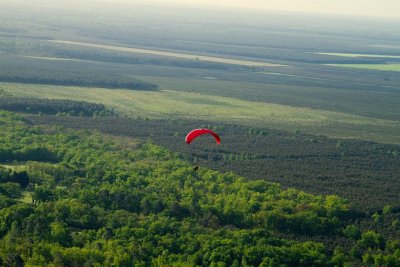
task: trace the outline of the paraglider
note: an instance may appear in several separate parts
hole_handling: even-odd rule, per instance
[[[185,139],[185,141],[188,145],[189,144],[195,139],[199,136],[205,134],[211,134],[214,138],[217,144],[219,144],[221,143],[221,139],[220,138],[216,133],[211,130],[203,128],[201,129],[195,129],[188,133]],[[199,170],[199,166],[197,164],[193,166],[193,171],[197,172]]]
[[[199,167],[197,164],[193,166],[193,171],[198,171]]]
[[[189,144],[195,139],[199,136],[205,134],[211,134],[214,138],[217,144],[220,144],[221,142],[220,138],[216,133],[211,130],[203,128],[201,129],[195,129],[188,133],[185,139],[185,141],[188,145]]]

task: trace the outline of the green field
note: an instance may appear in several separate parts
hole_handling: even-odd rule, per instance
[[[400,46],[394,45],[389,45],[377,44],[375,45],[368,45],[371,47],[379,48],[394,49],[400,49]]]
[[[371,70],[388,71],[400,71],[400,64],[328,64],[331,66],[339,67],[352,68],[367,69]]]
[[[367,54],[349,53],[329,53],[317,52],[314,54],[322,55],[326,55],[342,57],[348,57],[355,58],[359,57],[376,58],[396,58],[396,59],[400,58],[400,56],[398,55],[386,55],[380,54],[382,55],[372,54]]]
[[[343,83],[337,80],[323,80],[323,78],[308,77],[292,78],[296,75],[285,74],[274,74],[264,73],[251,76],[250,74],[234,73],[238,80],[233,80],[229,77],[223,76],[224,72],[216,73],[217,80],[205,79],[203,75],[196,77],[193,73],[189,75],[185,72],[188,77],[182,76],[173,76],[169,73],[165,74],[161,73],[149,76],[141,75],[135,75],[135,77],[145,82],[154,83],[158,85],[160,90],[168,90],[188,92],[193,92],[202,94],[229,97],[252,101],[272,103],[288,106],[311,108],[312,109],[320,109],[366,117],[370,117],[388,120],[400,120],[400,88],[385,86],[377,88],[367,84],[351,85]],[[322,82],[317,86],[312,86],[307,84],[310,80],[314,83]],[[343,85],[339,88],[329,87],[338,85]]]
[[[121,90],[111,90],[96,88],[89,88],[22,84],[0,83],[0,87],[14,96],[56,99],[65,99],[78,100],[104,104],[115,109],[119,112],[131,117],[168,118],[203,119],[218,122],[236,123],[245,125],[279,129],[290,131],[300,131],[312,134],[343,138],[356,138],[373,141],[400,143],[400,138],[398,134],[400,126],[397,121],[378,119],[322,110],[243,100],[226,97],[203,95],[196,93],[169,91],[152,92]]]

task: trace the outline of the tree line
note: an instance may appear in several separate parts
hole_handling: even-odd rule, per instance
[[[0,82],[25,83],[38,84],[57,85],[72,86],[93,87],[97,87],[113,89],[118,88],[124,89],[153,91],[158,89],[157,85],[124,75],[114,74],[105,70],[99,71],[93,71],[87,70],[84,66],[80,66],[66,67],[55,66],[45,62],[31,65],[29,60],[21,64],[21,65],[14,62],[11,64],[5,64],[6,62],[0,65]]]
[[[0,97],[0,109],[9,111],[25,113],[32,114],[61,115],[80,116],[115,116],[118,114],[112,109],[108,109],[102,104],[92,103],[81,101],[64,100],[54,99],[25,98],[22,97]]]

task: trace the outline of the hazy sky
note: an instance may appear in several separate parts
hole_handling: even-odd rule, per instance
[[[165,3],[178,3],[184,5],[203,5],[225,7],[255,8],[257,9],[289,11],[294,12],[298,11],[305,12],[311,12],[349,15],[364,16],[385,17],[396,18],[400,19],[400,0],[156,0]],[[143,0],[103,0],[101,1],[114,2],[123,2],[127,3],[150,2]]]
[[[199,2],[209,5],[217,5],[232,6],[254,8],[260,8],[272,10],[294,11],[311,12],[318,12],[338,14],[359,15],[370,16],[393,17],[400,18],[400,0],[196,0],[192,1],[188,0],[187,1],[181,0],[162,0],[165,1],[175,1],[183,3],[194,2],[192,3]]]

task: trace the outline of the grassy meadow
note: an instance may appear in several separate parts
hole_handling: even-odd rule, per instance
[[[400,70],[400,64],[391,64],[387,63],[389,64],[330,64],[330,66],[340,67],[349,68],[353,68],[364,69],[382,71],[394,71],[399,72]]]
[[[314,54],[322,55],[326,55],[342,57],[348,57],[355,58],[359,57],[376,58],[393,58],[397,59],[400,58],[400,56],[396,55],[387,55],[367,54],[349,53],[330,53],[318,52]]]
[[[400,128],[398,121],[371,118],[343,113],[307,108],[260,102],[241,100],[227,97],[204,95],[196,93],[173,91],[162,91],[154,92],[119,90],[111,90],[95,88],[37,85],[5,83],[1,83],[1,88],[12,96],[57,99],[67,99],[84,101],[103,104],[131,117],[168,118],[202,119],[217,122],[229,122],[244,125],[280,129],[291,131],[299,131],[312,134],[343,138],[356,138],[373,141],[400,143],[398,132]]]

